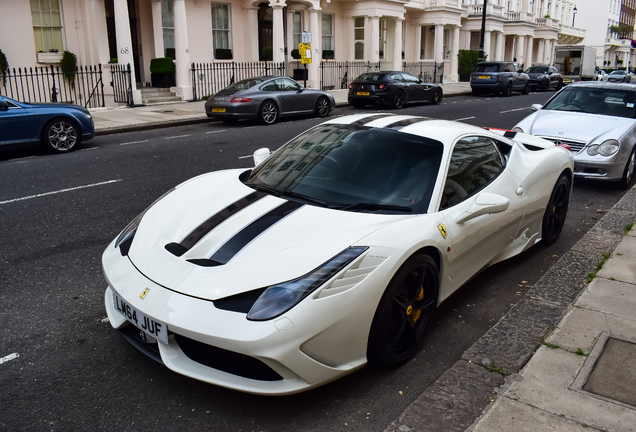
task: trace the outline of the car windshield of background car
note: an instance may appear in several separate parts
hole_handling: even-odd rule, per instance
[[[260,79],[256,79],[252,78],[253,79],[248,79],[237,82],[229,86],[227,89],[244,90],[246,90],[250,88],[263,82],[264,80]]]
[[[548,73],[548,67],[543,66],[534,66],[529,68],[524,72],[527,73],[539,73],[544,74]]]
[[[572,86],[567,88],[552,99],[541,109],[545,110],[568,111],[631,118],[635,118],[635,92],[630,90],[612,89],[607,88],[577,87]]]
[[[482,72],[491,73],[495,73],[500,72],[500,65],[498,64],[491,64],[485,63],[487,64],[477,64],[473,72],[481,73]]]
[[[392,130],[351,125],[320,125],[302,134],[283,146],[264,162],[254,169],[246,183],[256,188],[260,186],[280,192],[294,192],[324,203],[329,207],[353,206],[361,203],[403,207],[412,213],[426,213],[440,165],[443,149],[443,143],[432,139]],[[389,209],[375,209],[380,213],[395,213]]]
[[[362,74],[355,79],[355,82],[368,81],[379,81],[383,79],[384,75],[385,74],[371,73],[365,73],[367,74]]]

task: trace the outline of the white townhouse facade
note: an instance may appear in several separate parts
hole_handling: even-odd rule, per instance
[[[190,67],[194,63],[255,62],[263,61],[286,62],[288,73],[297,63],[291,52],[298,47],[303,31],[311,33],[312,63],[309,67],[308,85],[320,87],[320,62],[379,62],[383,70],[402,70],[402,62],[444,63],[444,80],[458,80],[458,51],[466,49],[478,50],[484,0],[125,0],[0,0],[0,48],[6,56],[10,67],[39,66],[57,62],[63,50],[75,53],[79,64],[102,64],[107,70],[109,62],[130,63],[134,71],[133,96],[139,101],[137,86],[150,82],[150,62],[153,58],[170,56],[176,59],[176,93],[186,99],[192,98]],[[575,3],[570,0],[487,0],[484,48],[489,60],[514,60],[527,67],[533,64],[553,64],[555,45],[559,43],[581,43],[587,31],[574,26]],[[579,2],[577,24],[581,22],[583,6]],[[588,0],[589,3],[615,0]]]

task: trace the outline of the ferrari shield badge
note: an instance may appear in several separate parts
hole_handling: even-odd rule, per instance
[[[151,289],[148,288],[144,289],[140,296],[141,299],[143,300],[149,292],[150,290]]]
[[[447,237],[447,232],[446,227],[442,224],[441,223],[438,227],[439,230],[444,239],[448,238]]]

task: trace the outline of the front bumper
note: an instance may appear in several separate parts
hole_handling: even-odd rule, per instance
[[[609,157],[598,156],[589,156],[587,153],[587,146],[580,152],[574,155],[574,173],[575,177],[610,181],[617,181],[622,179],[627,159],[630,153],[624,148],[614,155]]]
[[[154,350],[156,359],[175,372],[206,382],[250,393],[270,395],[292,394],[319,386],[359,369],[366,363],[366,346],[372,318],[382,293],[389,282],[400,255],[393,250],[374,248],[374,256],[384,253],[391,256],[382,260],[375,270],[356,285],[342,292],[322,298],[316,298],[319,289],[282,316],[268,321],[257,322],[247,320],[246,314],[217,309],[211,301],[183,295],[155,283],[139,272],[127,257],[123,257],[111,242],[103,256],[104,273],[108,284],[104,298],[108,318],[115,329],[126,331],[130,324],[115,308],[113,302],[113,290],[134,307],[168,326],[168,344],[157,343],[151,337],[149,349]],[[273,380],[258,379],[246,374],[215,368],[200,357],[202,352],[221,352],[250,361],[254,360],[281,378]],[[139,297],[145,288],[150,290],[143,300]],[[366,259],[368,253],[358,259]]]

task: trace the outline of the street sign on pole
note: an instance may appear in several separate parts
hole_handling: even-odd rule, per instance
[[[309,32],[302,32],[301,42],[306,44],[310,44],[311,42],[311,33]]]
[[[309,43],[299,43],[298,48],[301,58],[302,64],[311,64],[312,62],[311,51],[311,44]]]

